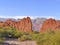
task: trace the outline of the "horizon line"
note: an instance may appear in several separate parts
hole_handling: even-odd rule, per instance
[[[0,16],[0,18],[9,18],[20,19],[24,18],[29,17],[32,19],[41,18],[47,18],[47,19],[51,18],[56,19],[55,17],[51,16]]]

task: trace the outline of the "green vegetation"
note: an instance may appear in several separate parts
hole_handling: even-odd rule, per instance
[[[18,39],[21,41],[31,40],[31,37],[28,35],[24,35],[22,36],[20,36],[22,37]]]
[[[5,28],[1,27],[0,28],[0,37],[13,37],[15,33],[15,29],[10,27],[3,27]]]
[[[4,40],[4,38],[0,38],[0,42],[1,44]]]
[[[60,35],[59,37],[60,31],[50,31],[48,32],[40,33],[40,37],[39,35],[36,39],[37,44],[40,45],[60,45]]]
[[[19,30],[15,30],[14,36],[15,38],[19,38],[24,35],[28,33],[23,32]]]
[[[16,38],[20,41],[24,41],[29,40],[37,41],[35,42],[39,45],[60,45],[60,31],[50,31],[52,30],[45,32],[39,32],[41,33],[34,31],[30,33],[23,32],[15,29],[16,28],[8,27],[0,27],[0,43],[4,41],[4,38]]]
[[[25,35],[25,33],[22,37],[21,35],[21,38],[18,39],[21,41],[31,40],[36,41],[37,44],[40,45],[60,45],[60,31],[51,31],[51,30],[47,32],[41,32],[39,33],[33,32],[28,35]]]

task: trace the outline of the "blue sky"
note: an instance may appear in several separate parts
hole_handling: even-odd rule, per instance
[[[60,19],[60,0],[0,0],[0,17],[11,17],[18,18],[28,16],[33,17],[31,18],[38,17],[44,17],[49,18],[50,17],[58,19]]]

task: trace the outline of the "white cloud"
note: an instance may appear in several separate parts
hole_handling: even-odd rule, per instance
[[[37,17],[42,18],[56,18],[53,16],[0,16],[0,18],[13,18],[18,19],[18,18],[22,19],[23,18],[30,17],[32,19],[39,18]]]
[[[0,18],[13,18],[18,19],[18,18],[22,19],[23,18],[30,17],[32,19],[39,17],[37,16],[0,16]]]

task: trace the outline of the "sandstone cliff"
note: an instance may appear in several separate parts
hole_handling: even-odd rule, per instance
[[[58,21],[54,19],[50,18],[51,19],[48,19],[44,22],[40,31],[43,32],[50,30],[60,30],[60,21]]]
[[[32,23],[30,18],[28,17],[26,18],[24,18],[17,22],[16,23],[16,28],[18,28],[18,30],[21,30],[25,32],[32,32]]]
[[[32,32],[32,23],[30,17],[26,17],[28,18],[24,18],[19,21],[14,21],[10,19],[5,21],[6,22],[0,22],[0,26],[4,27],[9,26],[17,29],[18,30],[26,32]]]

